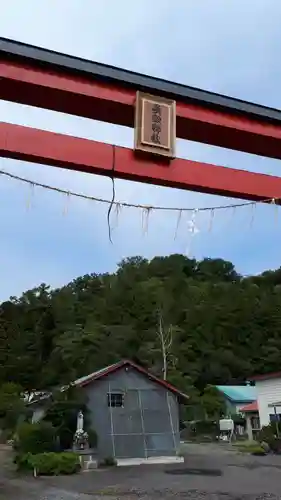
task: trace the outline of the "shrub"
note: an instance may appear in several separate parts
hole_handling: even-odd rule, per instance
[[[14,431],[10,429],[3,429],[0,434],[0,442],[1,444],[8,443],[9,445],[9,441],[13,440],[14,435]]]
[[[30,460],[32,465],[37,471],[38,474],[45,475],[72,474],[77,473],[80,468],[79,456],[74,453],[44,453],[42,454],[33,455]]]
[[[264,442],[268,444],[270,450],[276,453],[280,453],[281,447],[281,439],[276,436],[277,432],[276,425],[276,423],[271,423],[270,425],[262,427],[262,428],[257,437],[260,442]],[[280,433],[280,425],[278,422],[278,429]]]
[[[99,464],[102,466],[110,467],[111,466],[116,466],[117,464],[117,462],[115,458],[113,457],[107,457]]]
[[[23,400],[21,396],[22,389],[19,385],[10,382],[3,384],[0,388],[0,410],[1,428],[4,429],[13,430],[16,428],[19,418],[25,418],[26,414],[26,408]]]
[[[95,431],[91,428],[87,431],[88,433],[88,437],[89,447],[92,448],[96,448],[97,444],[97,435],[96,431]]]
[[[233,420],[234,424],[235,425],[239,425],[245,428],[246,424],[246,421],[244,417],[239,413],[236,413],[231,415],[231,419]]]
[[[36,454],[40,453],[47,452],[55,451],[56,442],[55,437],[55,430],[49,422],[45,422],[41,422],[32,424],[30,423],[24,423],[20,425],[17,431],[17,435],[15,441],[14,447],[18,453],[23,454],[29,453]]]
[[[251,450],[251,454],[253,455],[260,456],[266,455],[267,453],[264,448],[260,445],[257,444],[256,446],[252,446]]]
[[[280,454],[281,450],[281,439],[279,438],[273,438],[270,442],[266,443],[268,444],[270,449],[272,452]]]
[[[33,469],[30,463],[30,459],[31,455],[30,453],[24,453],[26,454],[21,453],[17,453],[14,458],[14,462],[17,466],[18,470],[22,471],[23,470],[28,470]]]
[[[74,453],[57,453],[52,452],[48,453],[33,454],[29,453],[16,456],[15,461],[18,467],[18,470],[28,470],[33,471],[35,468],[37,475],[49,475],[72,474],[78,472],[81,468],[78,455]]]
[[[270,425],[262,427],[262,428],[259,432],[257,437],[260,442],[264,441],[265,442],[269,443],[269,441],[271,441],[275,438],[276,428],[274,429],[272,425],[270,423]]]
[[[202,421],[197,421],[195,424],[195,431],[196,435],[216,435],[218,432],[218,427],[217,423],[213,420],[200,420]]]

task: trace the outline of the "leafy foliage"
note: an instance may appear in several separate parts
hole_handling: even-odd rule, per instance
[[[223,397],[217,389],[217,388],[209,384],[205,388],[201,396],[201,404],[203,407],[208,418],[218,419],[220,417],[225,413],[225,402]]]
[[[50,475],[69,474],[73,474],[79,471],[80,469],[79,457],[74,453],[58,453],[51,452],[47,453],[40,453],[36,454],[28,453],[21,455],[17,455],[15,459],[15,463],[17,464],[18,470],[36,470],[37,475]]]
[[[117,462],[115,458],[113,457],[106,457],[100,464],[101,466],[108,467],[112,467],[117,465]]]
[[[163,360],[157,332],[160,310],[164,327],[172,331],[173,339],[167,358],[167,380],[178,385],[181,390],[191,394],[194,403],[203,397],[206,407],[217,406],[217,397],[210,397],[209,385],[239,383],[245,381],[252,374],[280,370],[281,330],[281,270],[266,272],[259,276],[243,278],[236,271],[232,263],[219,259],[205,259],[197,261],[178,254],[165,257],[156,257],[149,261],[139,256],[123,260],[113,274],[91,274],[76,279],[60,289],[52,290],[45,284],[26,292],[19,298],[14,297],[0,305],[0,386],[9,382],[21,385],[25,391],[53,388],[124,358],[128,358],[152,370],[156,375],[163,376]]]
[[[64,391],[58,391],[54,392],[47,408],[44,420],[45,422],[49,422],[54,428],[61,449],[68,449],[72,447],[73,443],[73,437],[76,430],[77,422],[77,415],[80,410],[82,410],[84,414],[84,421],[85,429],[88,429],[87,408],[83,392],[76,389],[76,387],[70,385],[68,389]]]
[[[279,437],[281,434],[281,427],[280,422],[276,421],[278,422],[272,422],[267,426],[262,427],[257,437],[260,442],[265,442],[269,446],[270,450],[276,453],[280,453],[281,449],[281,438]]]
[[[23,399],[21,395],[23,389],[18,385],[12,382],[8,382],[3,384],[0,388],[0,410],[1,428],[7,430],[14,430],[17,424],[20,417],[24,418],[27,414],[27,412]]]
[[[16,440],[15,441],[14,446],[16,450],[19,454],[34,453],[32,454],[54,451],[56,446],[55,434],[55,430],[51,423],[47,422],[43,422],[31,424],[31,423],[24,422],[18,427]]]
[[[89,427],[87,432],[88,434],[88,443],[90,448],[96,448],[97,446],[98,441],[98,437],[96,431],[94,429],[90,428]]]

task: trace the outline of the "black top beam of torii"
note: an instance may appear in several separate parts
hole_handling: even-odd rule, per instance
[[[231,113],[242,115],[249,119],[257,119],[261,122],[266,122],[281,123],[281,111],[276,109],[207,91],[158,78],[149,76],[108,65],[68,55],[12,40],[0,37],[0,60],[12,60],[23,63],[30,62],[41,67],[55,68],[61,71],[65,74],[82,74],[92,79],[123,86],[149,93],[155,94],[183,102],[186,102]]]

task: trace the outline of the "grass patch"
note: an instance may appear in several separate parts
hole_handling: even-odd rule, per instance
[[[238,447],[245,448],[253,446],[256,446],[260,444],[256,441],[245,440],[243,441],[234,441],[231,443],[233,447]]]
[[[244,441],[246,442],[233,443],[233,445],[238,451],[242,453],[255,454],[264,454],[265,451],[259,443],[254,441]]]

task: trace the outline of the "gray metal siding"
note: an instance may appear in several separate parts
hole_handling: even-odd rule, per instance
[[[174,394],[168,391],[135,370],[123,368],[114,373],[109,375],[100,380],[95,382],[84,388],[88,397],[88,406],[91,413],[92,427],[96,430],[98,437],[98,450],[100,457],[113,456],[119,458],[146,458],[152,456],[164,456],[175,455],[179,445],[179,411],[177,399]],[[124,407],[109,408],[107,396],[109,392],[124,392]]]

